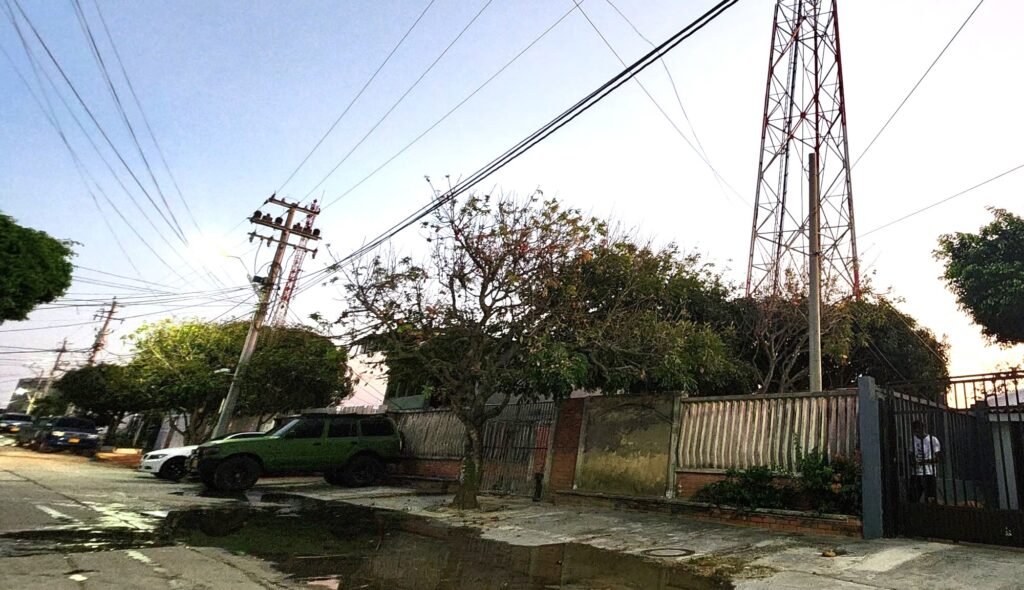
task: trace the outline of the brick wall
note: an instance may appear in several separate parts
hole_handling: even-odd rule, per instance
[[[815,535],[862,537],[862,523],[858,518],[850,516],[820,515],[816,513],[766,509],[748,510],[738,510],[675,499],[628,497],[570,490],[559,492],[553,498],[556,505],[585,506],[597,506],[619,510],[630,510],[684,515],[691,519],[743,526],[749,526],[784,532],[792,532]]]
[[[724,472],[714,473],[716,472],[679,470],[676,475],[676,485],[677,497],[683,499],[688,499],[693,498],[700,489],[706,485],[724,480],[725,476]]]
[[[458,480],[461,467],[461,461],[456,459],[403,458],[397,465],[396,471],[398,475]]]
[[[552,460],[548,485],[548,493],[572,489],[575,474],[580,432],[583,418],[585,398],[576,398],[562,401],[558,409],[557,422],[554,430]]]

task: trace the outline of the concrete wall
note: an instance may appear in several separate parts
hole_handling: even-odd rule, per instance
[[[615,396],[587,399],[585,409],[586,413],[582,452],[577,470],[576,489],[606,493],[642,496],[664,496],[668,485],[668,469],[671,457],[670,443],[673,425],[673,396],[661,395]]]

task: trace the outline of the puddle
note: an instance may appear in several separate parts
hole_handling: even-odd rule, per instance
[[[97,531],[58,529],[16,534],[23,550],[33,546],[64,552],[141,548],[174,544],[219,548],[264,559],[294,580],[316,588],[384,590],[421,589],[441,590],[472,589],[609,589],[696,590],[730,588],[728,584],[694,576],[672,559],[627,555],[579,544],[554,544],[531,547],[519,546],[481,538],[476,530],[449,526],[429,518],[348,505],[329,505],[279,496],[280,505],[237,503],[228,506],[185,511],[170,511],[151,531]]]

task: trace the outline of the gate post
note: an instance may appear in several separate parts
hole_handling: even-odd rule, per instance
[[[883,466],[879,408],[880,401],[874,378],[869,376],[860,376],[858,380],[858,404],[859,438],[862,467],[862,532],[865,539],[881,538],[884,534],[883,517]]]
[[[668,462],[665,497],[669,499],[675,498],[677,494],[678,443],[680,432],[681,398],[685,396],[683,392],[674,393],[673,400],[671,426],[669,441],[669,458]]]

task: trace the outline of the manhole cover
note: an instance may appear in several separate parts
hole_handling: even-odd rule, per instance
[[[694,551],[688,549],[668,547],[669,548],[657,548],[645,550],[640,553],[646,556],[665,558],[685,557],[693,555]]]

